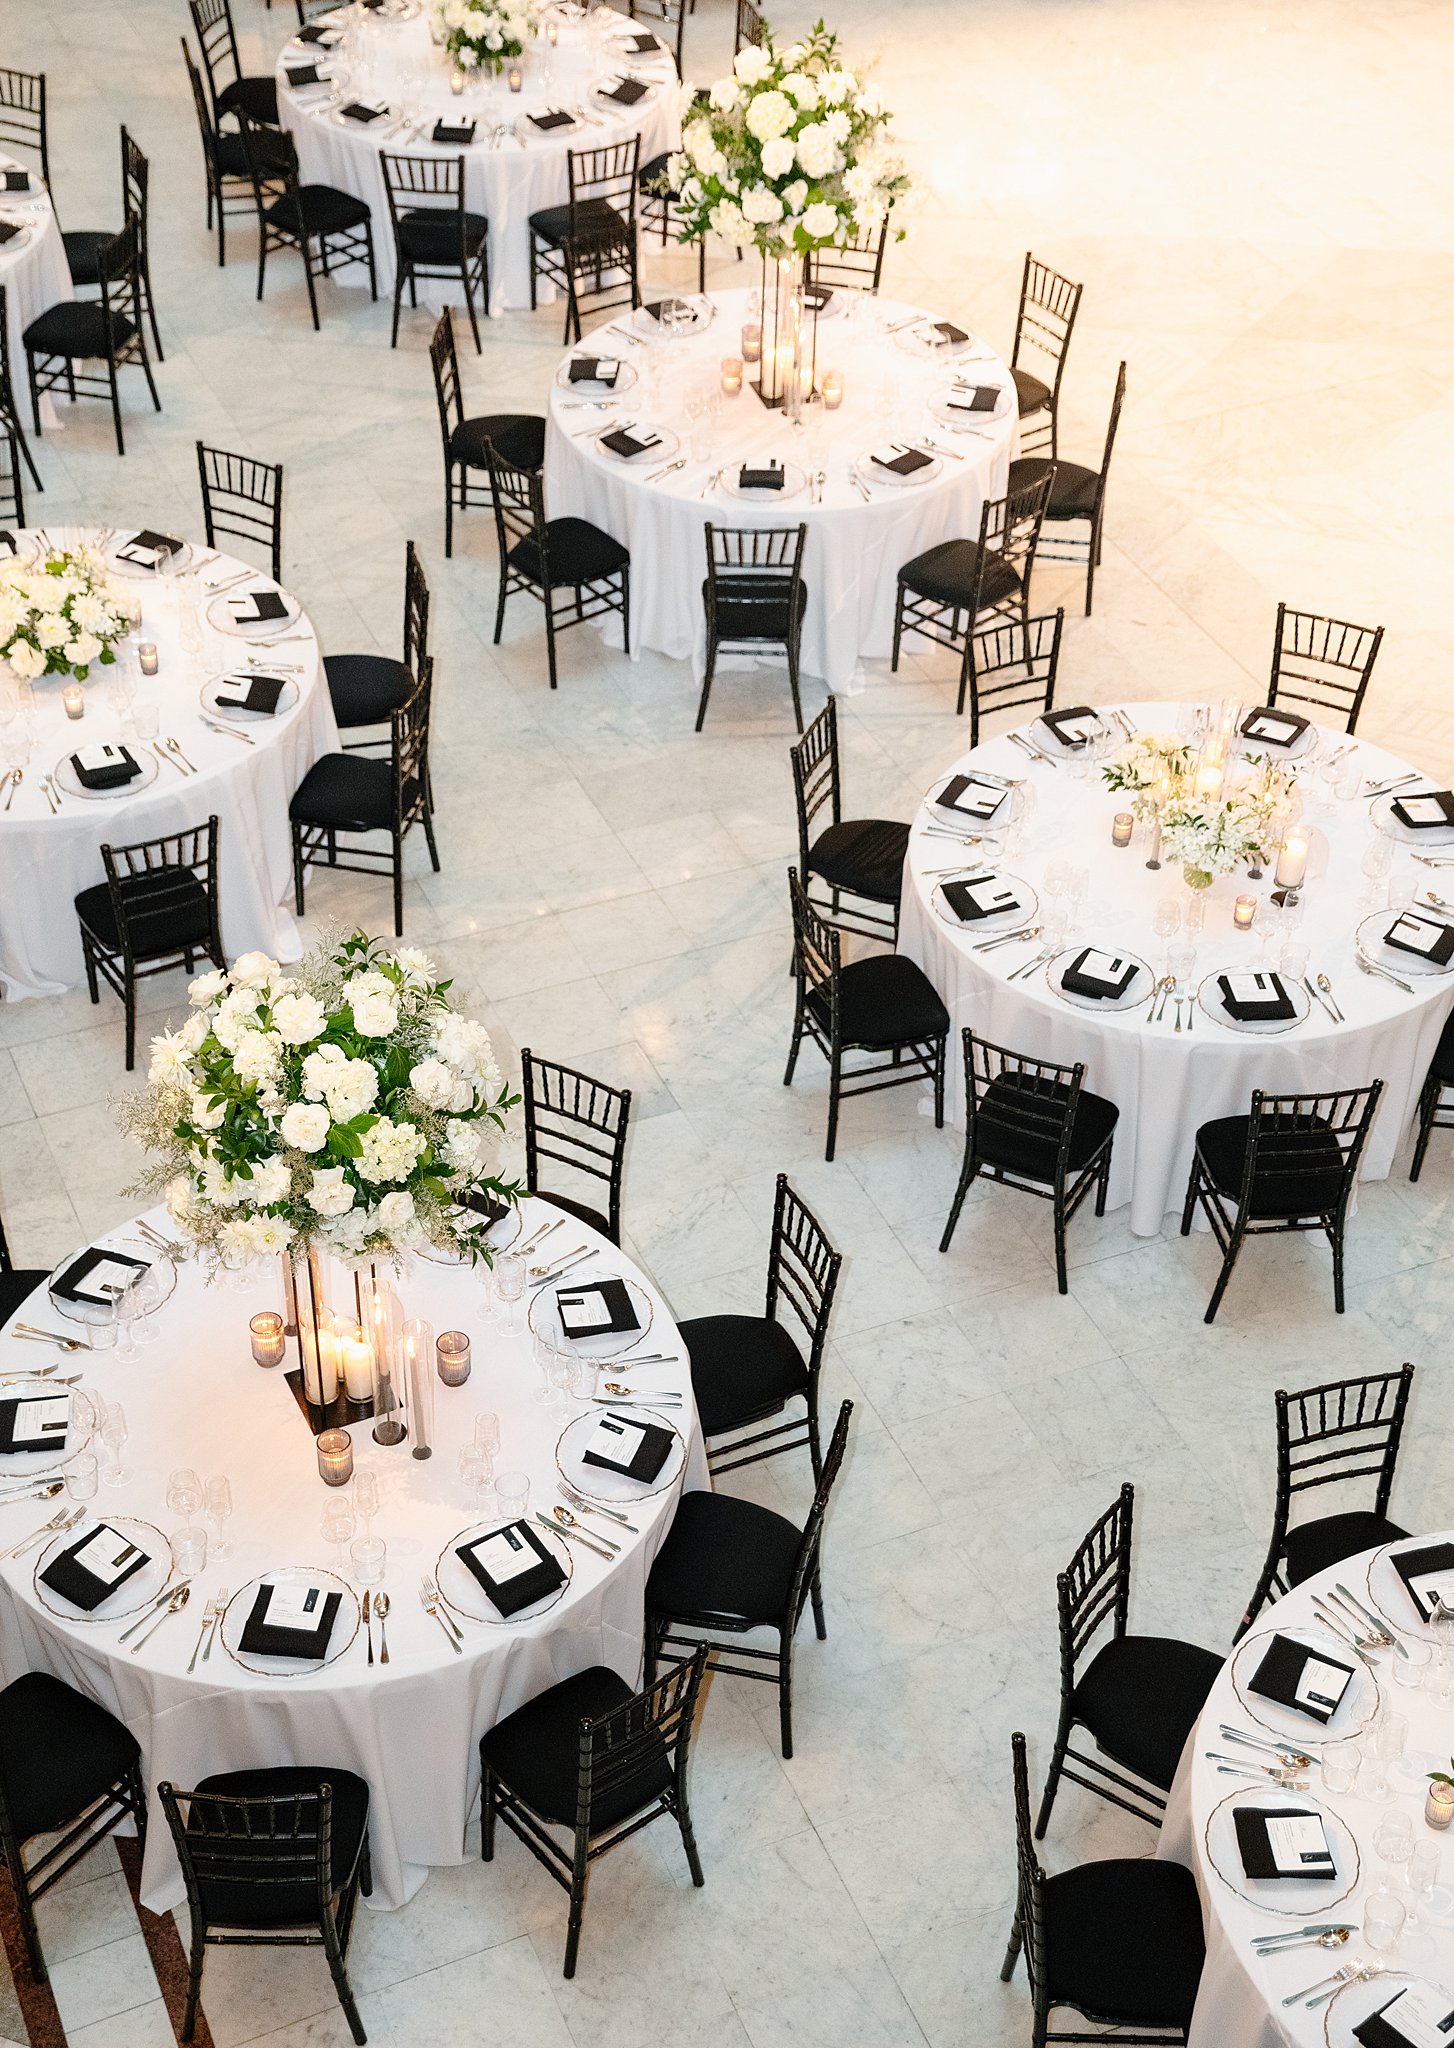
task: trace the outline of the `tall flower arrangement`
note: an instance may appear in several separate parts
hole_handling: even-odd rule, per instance
[[[537,31],[537,16],[532,0],[434,0],[434,17],[443,44],[463,72],[479,69],[498,74],[506,61],[520,56]]]
[[[429,957],[414,948],[389,949],[358,932],[312,953],[291,976],[256,951],[191,983],[191,1015],[181,1027],[153,1039],[148,1088],[122,1104],[121,1125],[156,1156],[138,1191],[162,1194],[181,1233],[221,1259],[320,1250],[360,1257],[403,1253],[423,1242],[473,1258],[489,1258],[483,1217],[460,1206],[471,1195],[513,1201],[519,1188],[489,1171],[488,1153],[517,1103],[500,1074],[485,1027],[455,1011]]]
[[[701,240],[709,231],[740,247],[755,246],[775,259],[833,244],[841,246],[882,222],[892,204],[909,190],[909,179],[888,131],[891,118],[877,92],[843,62],[837,37],[820,21],[809,36],[778,52],[771,40],[739,51],[731,75],[713,83],[705,109],[685,87],[682,150],[669,161],[668,180],[676,199],[683,241]]]
[[[84,681],[92,664],[113,665],[115,644],[131,629],[132,602],[128,593],[108,577],[102,556],[88,547],[65,550],[48,549],[38,561],[25,567],[13,561],[0,569],[0,655],[15,675],[28,681],[49,674],[72,674]]]

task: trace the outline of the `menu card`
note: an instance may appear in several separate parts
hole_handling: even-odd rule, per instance
[[[0,1399],[0,1453],[37,1453],[65,1448],[70,1418],[70,1396],[64,1392],[57,1395],[19,1396]]]
[[[1366,2048],[1447,2048],[1454,2036],[1454,2007],[1447,1993],[1422,1980],[1403,1986],[1389,2001],[1352,2029],[1353,2037]]]
[[[240,1646],[245,1653],[321,1661],[326,1654],[334,1623],[341,1603],[342,1593],[314,1582],[276,1584],[267,1581],[259,1587],[241,1637]]]
[[[51,1282],[50,1292],[64,1300],[99,1306],[109,1306],[115,1297],[150,1267],[148,1261],[117,1250],[92,1247],[80,1254],[61,1276]]]
[[[547,1549],[527,1523],[517,1521],[459,1547],[455,1553],[485,1591],[492,1604],[507,1618],[549,1596],[563,1584],[566,1576],[557,1558]]]
[[[617,1277],[579,1286],[563,1285],[556,1292],[557,1311],[563,1333],[571,1340],[640,1330],[640,1321],[625,1283]]]
[[[1353,1676],[1352,1667],[1277,1633],[1248,1685],[1253,1692],[1326,1724],[1340,1704]]]
[[[1004,787],[985,782],[973,775],[955,774],[934,801],[941,807],[956,811],[979,822],[987,821],[1002,805],[1009,793]]]
[[[1390,809],[1407,827],[1418,830],[1433,829],[1454,824],[1454,795],[1449,792],[1433,792],[1404,797],[1394,797]]]
[[[149,1555],[116,1529],[103,1523],[97,1529],[86,1532],[57,1554],[40,1574],[41,1581],[82,1611],[91,1612],[150,1562]]]
[[[1239,1806],[1233,1814],[1238,1846],[1245,1874],[1254,1880],[1331,1879],[1338,1874],[1321,1815],[1305,1809],[1270,1809]]]
[[[658,1424],[636,1422],[609,1412],[600,1417],[581,1455],[583,1464],[598,1466],[649,1484],[656,1478],[670,1454],[675,1439],[672,1431]]]
[[[1454,1606],[1454,1544],[1438,1543],[1392,1554],[1391,1562],[1405,1586],[1421,1620],[1427,1623],[1432,1615],[1435,1598],[1442,1598],[1447,1605]]]
[[[1415,954],[1437,965],[1445,965],[1454,955],[1454,928],[1439,919],[1410,911],[1402,914],[1384,935],[1385,943],[1395,949]]]
[[[1061,984],[1065,990],[1096,1000],[1117,1000],[1127,992],[1138,970],[1138,961],[1103,949],[1087,947],[1062,971]]]
[[[1006,879],[992,874],[967,879],[946,881],[942,888],[944,900],[961,922],[972,922],[1018,910],[1021,906],[1014,885]]]

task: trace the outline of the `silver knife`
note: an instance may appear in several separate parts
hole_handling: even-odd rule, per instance
[[[568,1542],[579,1541],[609,1563],[615,1561],[613,1553],[576,1530],[566,1529],[552,1518],[537,1511],[535,1518],[540,1524]]]
[[[1303,975],[1303,984],[1308,993],[1320,1003],[1333,1022],[1339,1021],[1332,1007],[1320,991],[1316,989],[1308,976]]]

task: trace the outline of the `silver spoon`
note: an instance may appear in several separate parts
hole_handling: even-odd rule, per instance
[[[43,1339],[69,1352],[94,1348],[90,1343],[47,1330],[41,1327],[18,1322],[14,1326],[15,1333],[27,1335]]]
[[[7,812],[10,810],[16,790],[23,779],[23,771],[17,767],[10,771],[10,786],[4,807]]]
[[[190,1596],[190,1585],[183,1585],[172,1595],[163,1613],[153,1622],[151,1627],[131,1646],[131,1654],[135,1655],[170,1616],[182,1610],[188,1603]]]
[[[389,1596],[385,1592],[380,1592],[374,1597],[373,1610],[380,1627],[380,1653],[379,1662],[386,1665],[390,1662],[386,1631],[386,1623],[391,1604]]]
[[[1309,1946],[1318,1946],[1325,1949],[1338,1949],[1345,1945],[1350,1937],[1351,1930],[1347,1928],[1338,1928],[1313,1936],[1296,1937],[1292,1939],[1256,1945],[1255,1952],[1260,1956],[1273,1956],[1289,1950]]]
[[[1333,995],[1331,984],[1325,973],[1319,973],[1316,978],[1318,988],[1332,1005],[1337,1021],[1342,1022],[1346,1020],[1336,999]]]
[[[600,1532],[586,1529],[585,1525],[567,1508],[561,1505],[555,1505],[552,1510],[554,1517],[564,1528],[586,1534],[619,1556],[622,1546]]]

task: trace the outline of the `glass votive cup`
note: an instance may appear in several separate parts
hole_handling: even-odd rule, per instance
[[[206,1569],[208,1541],[206,1528],[199,1524],[190,1524],[174,1532],[169,1539],[173,1568],[180,1579],[192,1579]]]
[[[1406,1908],[1397,1898],[1387,1894],[1375,1892],[1366,1901],[1363,1920],[1363,1936],[1368,1946],[1376,1953],[1388,1953],[1396,1947],[1406,1921]]]
[[[84,1450],[75,1454],[64,1466],[64,1481],[67,1494],[72,1500],[83,1501],[95,1497],[99,1484],[99,1470],[98,1459],[94,1453]]]
[[[465,75],[462,70],[455,68],[449,73],[449,88],[452,94],[456,96],[462,95],[465,85]]]
[[[1454,1822],[1454,1785],[1440,1781],[1431,1781],[1427,1789],[1424,1818],[1431,1829],[1448,1830]]]
[[[378,1585],[383,1581],[386,1559],[386,1544],[382,1538],[367,1536],[354,1540],[350,1553],[354,1575],[360,1584],[370,1588]]]
[[[79,720],[84,716],[85,696],[83,687],[78,683],[72,683],[65,686],[62,692],[62,698],[66,717],[71,720]]]
[[[1233,908],[1233,918],[1234,928],[1241,931],[1250,930],[1255,920],[1258,906],[1258,899],[1252,895],[1240,895],[1235,900]]]
[[[1321,1761],[1321,1781],[1324,1789],[1330,1793],[1343,1794],[1350,1792],[1356,1781],[1360,1760],[1360,1750],[1354,1741],[1333,1742],[1324,1750]]]
[[[1121,848],[1129,846],[1133,837],[1135,821],[1133,813],[1128,812],[1115,813],[1112,821],[1111,838],[1114,846]]]
[[[820,381],[821,396],[825,410],[831,411],[839,408],[843,401],[845,389],[844,373],[836,368],[824,371]]]
[[[523,82],[523,74],[519,66],[511,66],[507,72],[507,82],[509,91],[513,94],[521,93]]]
[[[159,655],[156,643],[143,641],[137,644],[137,656],[140,673],[147,676],[155,676],[159,669]]]
[[[467,1333],[455,1330],[440,1333],[436,1340],[437,1369],[441,1381],[448,1386],[460,1386],[468,1380],[471,1370],[471,1341]]]
[[[750,321],[743,324],[741,331],[741,352],[745,363],[755,363],[760,361],[762,353],[762,328],[760,322]]]
[[[1410,1690],[1420,1687],[1432,1662],[1432,1647],[1428,1642],[1412,1638],[1405,1638],[1396,1643],[1391,1661],[1391,1671],[1394,1684]]]
[[[741,394],[744,378],[744,361],[741,357],[730,356],[722,359],[720,365],[720,387],[725,395],[734,397]]]
[[[275,1367],[283,1362],[285,1351],[284,1318],[280,1313],[272,1311],[258,1312],[250,1318],[249,1325],[252,1355],[256,1364],[265,1367]]]
[[[354,1464],[352,1439],[346,1430],[332,1429],[321,1432],[315,1441],[319,1472],[326,1485],[333,1487],[343,1486],[352,1477]]]
[[[500,1515],[505,1520],[514,1521],[523,1519],[528,1511],[530,1495],[530,1480],[528,1475],[519,1471],[508,1471],[495,1474],[495,1490]]]

